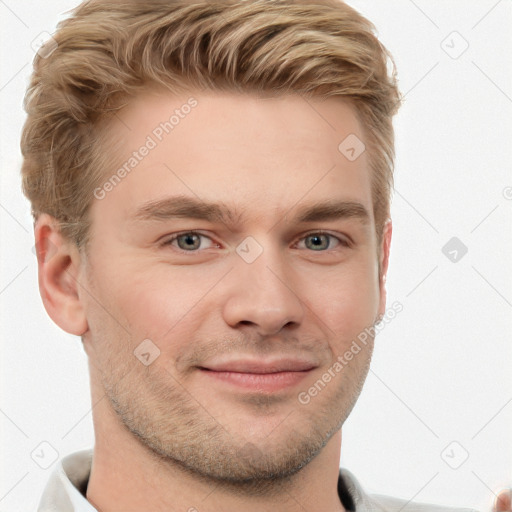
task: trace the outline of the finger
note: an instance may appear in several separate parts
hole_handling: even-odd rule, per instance
[[[508,489],[500,492],[497,496],[493,508],[493,512],[512,512],[512,500],[511,496],[512,492],[512,489]]]

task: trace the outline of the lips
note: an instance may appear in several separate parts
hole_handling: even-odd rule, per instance
[[[269,374],[283,372],[298,372],[309,371],[317,366],[313,363],[305,360],[289,359],[281,359],[272,361],[254,360],[238,360],[225,362],[213,363],[201,367],[201,369],[218,372],[231,372],[257,374]]]
[[[288,359],[258,360],[251,359],[213,362],[200,367],[201,373],[212,381],[231,388],[241,389],[245,392],[274,393],[297,385],[318,366],[310,360]]]

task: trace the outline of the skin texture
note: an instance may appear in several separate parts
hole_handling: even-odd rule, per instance
[[[94,198],[91,208],[91,240],[87,257],[61,237],[54,219],[42,214],[36,224],[41,295],[50,317],[67,332],[81,336],[89,359],[96,444],[87,497],[102,512],[148,510],[251,511],[343,511],[336,489],[341,445],[341,427],[357,400],[367,374],[373,348],[373,339],[307,404],[300,403],[297,395],[313,386],[366,327],[371,326],[386,308],[384,277],[380,279],[367,152],[350,162],[337,147],[351,133],[364,140],[364,134],[352,108],[339,99],[307,100],[291,94],[274,99],[254,95],[198,91],[182,97],[150,89],[127,104],[109,126],[120,167],[159,125],[193,96],[198,104],[102,199]],[[221,380],[204,368],[229,359],[270,362],[287,358],[306,362],[313,368],[292,385],[272,391],[260,386],[244,387]],[[135,212],[148,202],[173,196],[221,204],[229,213],[224,220],[187,218],[135,219]],[[368,218],[349,216],[300,222],[295,217],[303,206],[335,201],[351,201],[365,208]],[[384,228],[380,258],[383,277],[387,270],[392,228],[389,220]],[[160,355],[146,367],[133,353],[143,341],[149,339],[146,352]],[[169,240],[174,234],[197,230],[202,237]],[[239,248],[262,253],[248,263]]]

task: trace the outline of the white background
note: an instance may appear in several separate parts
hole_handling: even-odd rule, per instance
[[[388,286],[388,305],[399,300],[404,310],[378,334],[372,368],[359,401],[343,429],[342,465],[351,470],[367,490],[414,500],[489,510],[495,490],[512,485],[512,229],[512,2],[508,0],[352,0],[351,4],[375,22],[381,39],[395,57],[405,102],[396,120],[397,146],[396,190],[392,207],[394,226]],[[22,102],[34,54],[30,44],[43,30],[52,33],[62,14],[77,2],[65,0],[36,3],[28,0],[0,0],[2,71],[0,78],[1,124],[1,258],[0,288],[2,343],[0,421],[3,471],[0,486],[0,512],[34,510],[53,466],[42,470],[31,457],[31,452],[45,440],[62,456],[93,444],[93,436],[86,359],[79,339],[62,332],[47,316],[38,293],[30,208],[20,191],[20,166],[19,137],[24,117]],[[443,255],[442,247],[456,236],[469,250],[456,264]]]

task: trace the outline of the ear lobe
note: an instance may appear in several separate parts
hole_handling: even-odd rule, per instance
[[[38,263],[38,276],[39,288],[45,309],[53,321],[65,331],[78,336],[84,334],[88,328],[84,306],[79,295],[79,281],[81,273],[81,258],[78,249],[74,243],[62,236],[57,220],[48,214],[41,214],[36,221],[34,229],[36,250]]]

